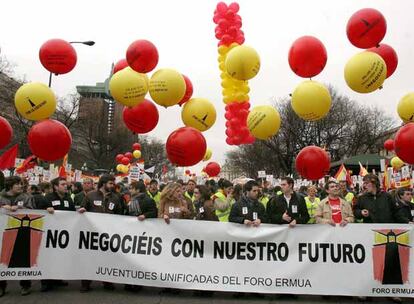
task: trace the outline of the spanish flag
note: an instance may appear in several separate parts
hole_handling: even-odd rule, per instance
[[[341,164],[341,165],[334,177],[337,181],[345,181],[350,185],[352,184],[352,180],[350,176],[349,172],[344,165],[345,164]]]
[[[363,168],[363,166],[359,161],[360,169],[359,175],[363,177],[368,174],[368,172],[364,166]]]
[[[66,168],[68,160],[68,155],[67,153],[63,159],[62,165],[60,166],[59,171],[59,177],[66,178],[67,176]]]

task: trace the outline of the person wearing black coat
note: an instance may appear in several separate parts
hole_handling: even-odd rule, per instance
[[[231,209],[229,217],[229,222],[244,224],[248,226],[252,226],[257,227],[262,223],[266,223],[266,216],[265,207],[258,201],[259,187],[258,183],[253,180],[247,182],[244,186],[244,191],[245,195],[242,196],[238,202],[234,203]]]
[[[45,197],[37,185],[30,185],[29,189],[30,193],[33,198],[33,208],[36,209],[46,209],[47,207],[47,201]]]
[[[61,177],[57,177],[51,181],[53,192],[46,194],[43,201],[39,199],[37,209],[45,209],[51,214],[53,214],[55,210],[66,211],[76,211],[74,203],[71,197],[68,192],[66,179]],[[57,287],[66,286],[69,284],[65,281],[59,280],[41,280],[41,291],[46,292],[51,290]]]
[[[397,206],[393,197],[388,192],[381,191],[378,177],[373,174],[367,174],[363,179],[363,186],[367,191],[363,195],[359,196],[354,208],[354,216],[358,219],[363,219],[363,223],[396,223]]]
[[[48,194],[45,196],[46,206],[42,206],[43,208],[38,209],[46,209],[49,213],[53,213],[55,210],[68,211],[76,211],[74,203],[71,197],[68,192],[66,178],[59,177],[52,180],[51,183],[53,188],[53,192]]]
[[[288,177],[281,178],[281,185],[280,183],[282,194],[275,196],[268,202],[266,212],[269,223],[276,224],[289,224],[290,227],[293,227],[297,224],[305,224],[309,221],[310,217],[308,212],[304,198],[293,191],[294,182],[292,178]]]
[[[358,219],[363,219],[363,223],[398,223],[398,206],[391,194],[381,191],[379,178],[374,174],[368,174],[363,177],[363,186],[365,193],[358,197],[357,201],[354,208],[354,216]],[[392,265],[396,261],[391,259],[394,256],[399,256],[397,255],[390,254],[391,260],[386,258]],[[391,299],[397,303],[401,303],[401,298],[395,297]],[[359,301],[367,301],[367,297],[358,297]]]
[[[141,181],[133,181],[130,185],[131,199],[128,206],[127,214],[133,216],[137,216],[139,220],[143,220],[147,218],[157,218],[158,212],[155,201],[147,194],[145,184]]]
[[[401,188],[397,190],[396,195],[396,207],[397,205],[396,218],[397,222],[402,223],[414,223],[414,204],[412,203],[412,199],[413,195],[412,190],[408,188]]]
[[[127,211],[127,215],[136,216],[138,220],[142,221],[149,218],[157,218],[158,214],[158,210],[155,202],[147,193],[145,185],[142,181],[132,181],[129,188],[131,194],[131,198],[128,204]],[[137,285],[131,285],[127,284],[123,287],[126,291],[137,292],[141,290],[143,286]]]

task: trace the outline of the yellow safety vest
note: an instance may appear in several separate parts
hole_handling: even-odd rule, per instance
[[[195,199],[194,193],[192,197],[189,195],[188,191],[187,190],[185,193],[185,196],[189,199],[194,203]]]
[[[344,198],[345,200],[351,203],[352,203],[354,198],[354,194],[352,192],[348,192]]]
[[[229,216],[231,209],[232,204],[230,203],[228,208],[227,209],[223,211],[217,210],[215,210],[215,213],[218,218],[220,222],[229,222]],[[226,202],[227,198],[220,190],[214,194],[213,197],[213,198],[217,198]],[[214,203],[214,200],[213,201]]]
[[[314,202],[311,202],[308,196],[306,196],[305,199],[306,204],[308,212],[308,213],[310,217],[309,221],[306,223],[310,224],[314,224],[316,222],[315,217],[316,208],[319,203],[320,203],[320,199],[316,197],[315,196]]]
[[[264,206],[266,208],[269,201],[269,197],[266,195],[262,196],[259,200],[259,202],[261,202]]]
[[[158,209],[159,207],[160,197],[160,193],[158,190],[157,192],[153,197],[152,193],[149,191],[147,191],[147,193],[155,202]]]

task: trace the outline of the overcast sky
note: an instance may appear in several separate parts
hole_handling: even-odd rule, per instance
[[[204,133],[209,147],[213,150],[213,160],[224,163],[224,152],[234,148],[225,144],[225,122],[217,58],[217,41],[214,35],[213,13],[217,2],[209,0],[131,1],[9,1],[2,1],[0,46],[4,56],[17,65],[15,75],[31,81],[48,82],[48,73],[42,66],[38,58],[38,51],[43,42],[52,38],[61,38],[68,41],[95,40],[96,46],[75,45],[78,56],[77,66],[71,73],[54,78],[52,88],[60,96],[75,92],[75,85],[93,85],[97,82],[102,82],[108,77],[112,63],[124,57],[130,43],[138,39],[148,39],[157,46],[160,58],[157,68],[173,67],[190,78],[194,86],[194,97],[204,97],[213,102],[218,113],[215,125]],[[413,91],[414,81],[414,37],[412,33],[414,26],[414,1],[407,0],[369,1],[354,0],[340,1],[263,1],[238,1],[246,39],[245,44],[254,47],[261,57],[261,69],[258,75],[249,82],[251,105],[270,104],[272,99],[286,96],[303,80],[290,70],[287,58],[288,51],[293,41],[304,34],[318,37],[324,44],[328,53],[328,62],[323,72],[313,79],[321,82],[333,84],[339,91],[362,103],[378,106],[397,119],[396,106],[400,98],[407,93]],[[348,88],[343,77],[343,68],[348,59],[360,50],[351,45],[346,36],[345,30],[348,19],[355,11],[367,7],[379,9],[387,20],[387,33],[383,42],[393,46],[399,57],[399,64],[393,76],[385,82],[384,89],[370,94],[357,94]],[[166,109],[158,107],[160,114],[159,124],[149,135],[165,141],[171,131],[183,125],[179,106]]]

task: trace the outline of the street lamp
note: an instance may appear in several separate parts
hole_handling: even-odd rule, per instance
[[[83,171],[87,171],[88,170],[86,161],[82,166],[81,169]]]
[[[68,43],[73,44],[83,44],[88,46],[92,46],[96,43],[93,41],[72,41]],[[50,72],[49,79],[49,87],[51,87],[52,77],[52,72]]]

